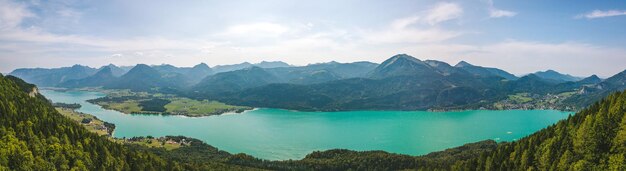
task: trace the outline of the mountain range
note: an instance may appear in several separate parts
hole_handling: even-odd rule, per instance
[[[109,68],[113,76],[120,77],[136,66],[119,66],[112,64],[111,64],[98,68],[93,68],[88,66],[76,65],[70,67],[52,68],[22,68],[14,70],[7,74],[15,76],[42,87],[52,87],[68,85],[72,85],[74,83],[64,83],[67,82],[76,82],[70,80],[79,80],[93,75],[104,68]],[[257,66],[263,68],[267,68],[290,67],[291,65],[278,61],[267,62],[269,61],[263,61],[259,63],[253,64],[245,62],[240,64],[224,65],[220,65],[210,68],[207,64],[203,63],[197,65],[193,67],[176,67],[168,64],[156,65],[152,65],[153,68],[162,73],[172,73],[187,74],[192,83],[196,83],[208,75],[223,72],[238,70],[253,66]]]
[[[568,105],[585,106],[611,92],[626,89],[623,72],[604,80],[594,75],[586,78],[580,78],[550,70],[538,72],[519,77],[500,69],[478,66],[462,61],[453,66],[445,62],[433,60],[421,60],[405,54],[398,54],[379,64],[368,62],[341,63],[335,62],[312,64],[304,66],[294,66],[281,62],[263,62],[255,64],[247,63],[210,67],[206,64],[202,63],[192,67],[177,67],[167,64],[150,66],[142,64],[131,67],[120,67],[113,65],[104,66],[98,69],[77,65],[70,67],[51,69],[17,69],[10,74],[42,86],[54,86],[71,88],[88,87],[101,87],[111,89],[129,89],[135,91],[149,91],[173,93],[192,98],[217,100],[233,104],[257,107],[271,107],[288,109],[333,111],[340,110],[416,110],[439,109],[475,108],[482,105],[505,99],[510,95],[518,93],[528,93],[542,95],[556,94],[566,92],[577,92],[563,101]]]
[[[559,83],[563,82],[574,81],[578,81],[584,78],[575,77],[568,74],[563,74],[553,70],[547,70],[545,71],[540,71],[533,73],[536,75],[546,80],[548,80]]]
[[[55,68],[51,69],[37,68],[31,68],[17,69],[8,74],[23,79],[28,82],[35,84],[39,86],[56,86],[61,83],[66,81],[85,78],[96,73],[97,69],[85,66],[79,65],[75,65],[70,67]]]

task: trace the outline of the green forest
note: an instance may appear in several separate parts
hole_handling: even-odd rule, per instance
[[[90,132],[78,124],[58,113],[52,105],[41,95],[30,96],[26,91],[31,91],[34,86],[26,83],[15,77],[0,75],[0,170],[181,170],[236,169],[240,167],[229,167],[225,165],[208,162],[192,166],[164,159],[152,153],[133,150]]]
[[[45,97],[32,92],[34,86],[13,76],[0,76],[0,154],[0,170],[252,170],[256,169],[269,170],[399,170],[406,169],[429,170],[626,170],[626,93],[620,92],[614,93],[562,121],[517,141],[505,143],[497,143],[491,140],[467,144],[463,146],[421,156],[400,155],[381,151],[369,151],[361,152],[338,149],[311,153],[301,160],[274,161],[261,160],[245,154],[230,154],[197,140],[191,139],[191,145],[172,150],[134,145],[122,145],[88,131],[77,123],[59,114]]]
[[[626,92],[619,92],[613,94],[570,117],[521,140],[510,143],[501,144],[494,152],[481,155],[481,157],[457,163],[453,168],[457,170],[525,170],[529,169],[536,170],[626,170]]]

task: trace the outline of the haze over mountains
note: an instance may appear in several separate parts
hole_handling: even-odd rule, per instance
[[[120,67],[113,65],[104,66],[98,69],[77,65],[70,67],[51,69],[17,69],[10,74],[43,87],[54,86],[71,88],[88,87],[99,87],[115,89],[130,89],[134,91],[151,91],[173,93],[200,99],[212,99],[234,104],[258,107],[271,107],[304,110],[361,110],[365,109],[388,110],[418,110],[438,108],[460,108],[478,106],[482,103],[493,102],[516,93],[529,93],[545,95],[567,92],[578,92],[572,99],[590,97],[588,101],[570,100],[571,104],[586,105],[608,93],[626,88],[624,72],[604,80],[594,75],[586,78],[580,78],[550,70],[538,72],[519,77],[500,69],[478,66],[462,61],[453,66],[444,62],[432,60],[423,61],[405,54],[398,54],[379,64],[368,62],[341,63],[335,62],[312,64],[305,66],[294,66],[281,62],[263,62],[256,64],[245,63],[210,67],[204,63],[191,67],[177,67],[167,64],[152,66],[141,64],[131,67]]]

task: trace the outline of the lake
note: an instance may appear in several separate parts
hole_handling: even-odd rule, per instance
[[[359,111],[337,112],[305,112],[277,109],[258,109],[237,114],[226,114],[217,116],[199,117],[148,115],[131,115],[104,109],[96,105],[90,104],[86,100],[106,96],[98,92],[74,91],[62,92],[42,89],[41,93],[53,102],[78,103],[83,106],[77,111],[94,115],[103,120],[117,125],[113,136],[118,137],[181,135],[196,138],[220,149],[233,153],[245,153],[259,158],[273,160],[300,159],[312,151],[340,148],[354,150],[382,150],[395,153],[414,155],[420,155],[487,139],[499,141],[512,141],[528,135],[567,117],[571,113],[553,110],[512,110],[496,111],[480,110],[449,112],[405,111]]]

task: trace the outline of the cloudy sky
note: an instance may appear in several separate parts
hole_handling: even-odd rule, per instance
[[[606,77],[626,69],[626,1],[555,1],[533,0],[526,1],[500,0],[433,1],[425,0],[318,0],[300,1],[286,0],[242,1],[238,0],[218,1],[101,0],[0,0],[0,72],[6,73],[16,68],[29,67],[55,67],[81,64],[96,67],[111,63],[119,65],[133,65],[138,63],[155,64],[169,63],[178,66],[190,66],[203,62],[213,65],[280,60],[295,65],[333,61],[343,62],[364,61],[381,62],[397,53],[405,53],[421,59],[434,59],[454,64],[462,60],[478,65],[502,68],[515,74],[521,74],[542,70],[551,69],[580,76],[595,74]]]

